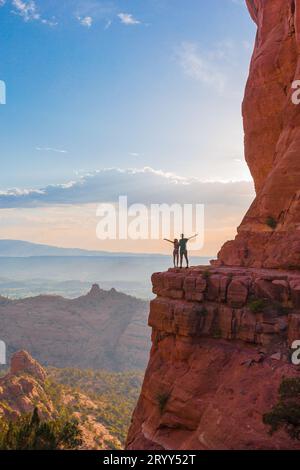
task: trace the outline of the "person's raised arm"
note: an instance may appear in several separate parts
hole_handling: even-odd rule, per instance
[[[191,237],[187,239],[190,240],[195,238],[199,235],[197,234],[196,234]]]
[[[170,243],[174,244],[174,242],[168,239],[164,238],[164,241],[166,241]]]

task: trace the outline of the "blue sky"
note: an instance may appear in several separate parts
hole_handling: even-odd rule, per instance
[[[25,204],[17,198],[20,192],[44,188],[49,185],[64,184],[105,168],[125,169],[149,167],[166,175],[173,173],[187,179],[197,177],[200,181],[229,182],[250,181],[250,176],[243,158],[243,136],[240,107],[256,30],[242,1],[238,0],[142,0],[105,1],[99,0],[54,0],[48,1],[0,0],[0,79],[5,81],[7,88],[7,105],[0,106],[1,154],[0,193],[0,207],[7,208],[5,191],[17,188],[12,191],[15,209],[10,227],[7,213],[4,224],[0,225],[0,236],[15,236],[13,229],[20,222],[25,238],[37,241],[57,242],[42,235],[37,227],[35,232],[27,232],[24,225],[24,212],[15,212]],[[244,206],[234,211],[236,222],[252,197],[247,194]],[[91,196],[88,201],[75,198],[74,204],[95,202]],[[92,242],[77,241],[82,246],[95,248]],[[65,239],[61,244],[72,245],[75,241]],[[150,185],[153,172],[146,170]],[[201,190],[196,197],[201,199]],[[228,182],[228,192],[232,189]]]

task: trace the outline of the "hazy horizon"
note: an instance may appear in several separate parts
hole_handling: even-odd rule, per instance
[[[84,257],[85,255],[89,257],[96,256],[100,257],[106,255],[141,256],[147,256],[169,257],[172,250],[169,250],[169,253],[148,252],[136,252],[112,251],[92,250],[79,248],[74,246],[68,247],[36,243],[27,240],[15,239],[0,239],[0,258],[5,257],[26,257],[24,256],[33,257],[54,256],[59,257],[72,256],[76,257],[77,256]],[[47,248],[54,249],[52,255],[51,251],[48,255],[45,250],[45,254],[39,254],[21,255],[17,253],[11,254],[5,254],[7,248],[11,250],[20,245],[21,250],[22,249],[26,251],[26,248],[40,249]],[[198,256],[192,253],[193,258],[201,258],[216,257],[216,254],[209,255],[204,257]],[[62,251],[61,255],[57,253],[55,255],[55,250]],[[8,243],[8,246],[2,244],[3,242]],[[70,252],[69,255],[66,253]]]

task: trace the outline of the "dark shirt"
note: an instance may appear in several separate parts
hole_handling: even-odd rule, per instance
[[[183,252],[187,251],[187,245],[188,239],[186,238],[182,238],[184,239],[180,239],[179,243],[180,251]]]

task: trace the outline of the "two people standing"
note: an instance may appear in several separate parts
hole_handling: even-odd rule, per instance
[[[188,269],[189,265],[187,246],[188,241],[198,236],[196,235],[186,239],[183,233],[180,240],[178,242],[178,239],[174,239],[174,241],[167,239],[163,239],[166,241],[173,244],[174,248],[173,253],[173,258],[174,268],[178,267],[179,263],[179,256],[180,258],[180,268],[182,268],[183,260],[184,257],[186,261],[186,266]]]

